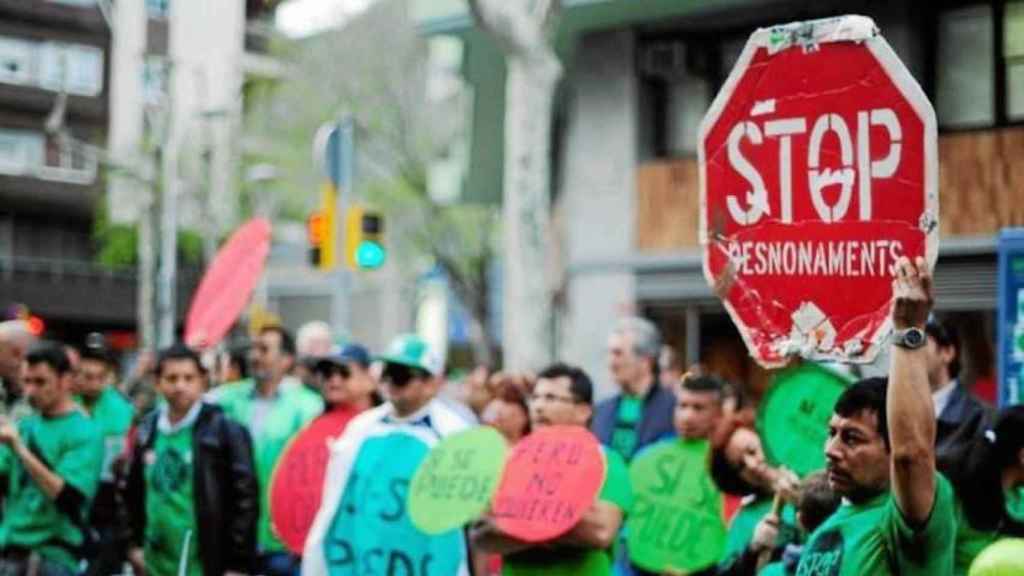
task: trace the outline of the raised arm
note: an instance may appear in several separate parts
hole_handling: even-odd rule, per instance
[[[933,507],[936,489],[935,470],[935,415],[927,375],[927,352],[925,346],[914,349],[898,346],[892,346],[887,403],[887,414],[891,452],[891,483],[896,504],[908,523],[913,526],[920,526],[928,520]],[[902,257],[896,264],[896,273],[893,286],[894,302],[892,317],[895,330],[917,328],[923,331],[933,302],[931,275],[923,258],[917,258],[915,264]]]

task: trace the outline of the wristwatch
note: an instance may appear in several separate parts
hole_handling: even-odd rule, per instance
[[[927,338],[925,333],[922,329],[915,327],[894,330],[893,335],[892,343],[897,346],[911,350],[917,349],[923,347],[927,342]]]

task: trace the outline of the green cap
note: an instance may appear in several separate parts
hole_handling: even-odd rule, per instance
[[[442,370],[442,364],[439,358],[431,351],[426,341],[414,334],[405,334],[397,337],[392,341],[385,354],[379,357],[379,360],[386,362],[423,370],[434,376],[440,375]]]

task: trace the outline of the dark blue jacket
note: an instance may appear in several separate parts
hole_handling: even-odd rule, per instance
[[[936,456],[940,458],[950,455],[960,446],[970,442],[985,431],[992,423],[993,411],[974,397],[958,382],[953,389],[950,395],[949,400],[942,413],[937,416],[936,429]]]
[[[673,422],[673,417],[676,400],[674,394],[654,381],[645,399],[642,413],[637,430],[637,442],[634,454],[646,446],[675,433]],[[622,395],[618,394],[597,404],[595,408],[591,429],[600,442],[606,446],[610,446],[612,434],[614,430]]]

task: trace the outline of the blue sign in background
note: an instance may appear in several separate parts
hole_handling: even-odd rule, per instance
[[[412,523],[406,506],[408,489],[416,470],[429,451],[427,445],[411,435],[396,432],[384,436],[372,437],[364,440],[353,465],[341,500],[324,542],[324,550],[329,576],[386,575],[419,576],[449,576],[457,573],[464,558],[464,547],[461,530],[457,529],[435,536],[429,536],[419,531]]]
[[[998,255],[998,395],[999,406],[1018,404],[1024,399],[1024,327],[1024,229],[1005,229],[1000,232],[997,251]]]

